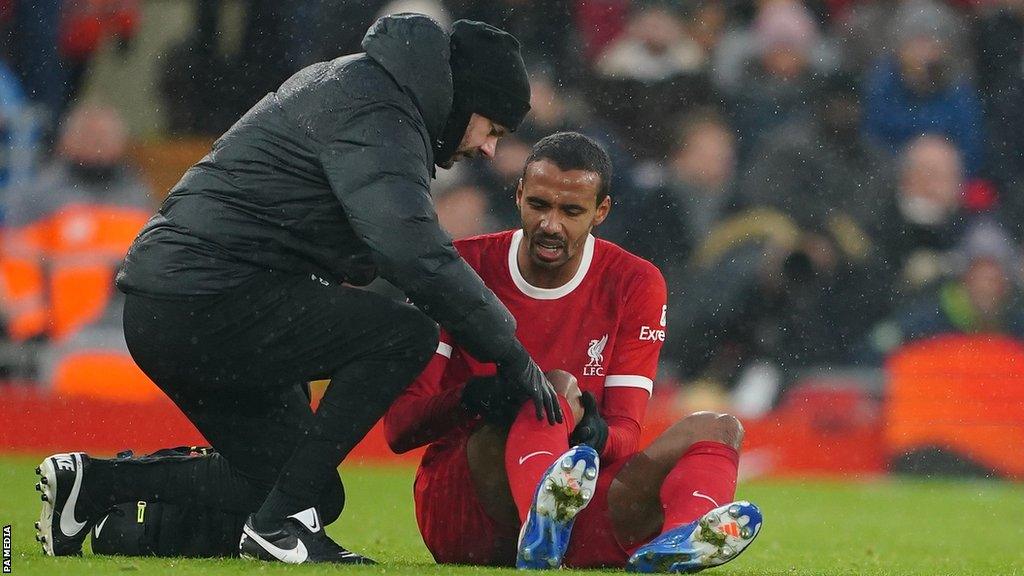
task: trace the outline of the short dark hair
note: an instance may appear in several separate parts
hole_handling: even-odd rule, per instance
[[[592,139],[577,132],[558,132],[543,138],[534,145],[524,165],[523,178],[525,183],[526,169],[533,163],[543,160],[547,160],[553,163],[561,170],[582,170],[598,174],[600,181],[596,201],[598,205],[609,195],[612,175],[612,164],[609,156],[602,146]]]

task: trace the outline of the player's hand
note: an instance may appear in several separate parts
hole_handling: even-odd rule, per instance
[[[570,445],[587,444],[601,454],[607,442],[609,434],[608,424],[601,415],[595,397],[588,391],[581,394],[580,401],[585,413],[580,419],[570,436]]]
[[[512,362],[498,363],[498,373],[501,379],[508,385],[513,387],[527,398],[532,399],[535,409],[535,413],[538,420],[543,420],[546,415],[548,423],[552,425],[563,422],[563,416],[556,392],[532,358],[522,349],[521,357],[515,358]]]

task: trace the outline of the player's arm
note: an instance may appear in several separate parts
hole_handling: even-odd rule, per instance
[[[439,226],[429,192],[429,145],[416,127],[418,123],[397,104],[384,101],[366,105],[348,116],[343,126],[324,136],[325,146],[319,159],[354,231],[370,249],[381,275],[406,293],[415,305],[444,327],[472,356],[483,361],[497,363],[506,381],[535,403],[540,418],[542,410],[547,413],[549,421],[562,420],[554,392],[515,335],[515,319],[454,249],[451,239]]]
[[[451,357],[460,353],[447,343],[448,337],[443,333],[437,351],[424,370],[404,392],[395,401],[384,416],[384,430],[386,439],[391,449],[398,454],[435,442],[464,423],[472,417],[460,404],[461,386],[444,387],[444,382],[452,379],[444,377],[457,367]]]
[[[633,453],[638,449],[645,411],[652,393],[659,358],[665,335],[665,319],[667,292],[663,277],[653,265],[646,265],[644,273],[633,280],[624,302],[627,312],[623,316],[605,383],[604,394],[600,409],[609,429],[608,440],[601,455],[605,459],[617,459]]]

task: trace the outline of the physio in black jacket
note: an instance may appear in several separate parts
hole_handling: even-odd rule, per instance
[[[125,294],[124,329],[129,350],[140,367],[175,402],[219,453],[218,457],[163,464],[81,458],[82,492],[72,509],[85,528],[73,534],[54,528],[50,554],[77,551],[88,529],[113,503],[138,500],[187,501],[251,514],[242,531],[242,555],[288,562],[369,562],[328,539],[322,527],[339,516],[344,496],[336,468],[435,353],[439,323],[478,359],[497,363],[501,393],[535,403],[538,419],[562,420],[552,387],[515,337],[515,319],[455,251],[437,220],[428,191],[435,164],[446,168],[461,158],[493,154],[497,139],[518,126],[529,109],[529,84],[516,39],[484,23],[458,21],[449,34],[425,16],[405,14],[377,20],[362,42],[365,52],[306,67],[263,98],[216,141],[210,153],[188,170],[136,239],[116,280]],[[414,305],[399,303],[359,288],[379,275],[404,291]],[[303,391],[309,380],[331,379],[315,415]]]

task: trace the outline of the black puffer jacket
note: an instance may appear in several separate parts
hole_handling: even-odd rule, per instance
[[[363,285],[378,274],[397,286],[481,360],[499,359],[515,346],[513,317],[454,250],[450,239],[439,226],[428,191],[434,163],[431,143],[441,135],[450,110],[453,92],[447,34],[426,16],[404,15],[379,19],[362,43],[366,52],[308,66],[261,100],[224,134],[205,158],[189,169],[131,247],[117,279],[120,290],[164,299],[224,293],[265,270],[312,275]]]

